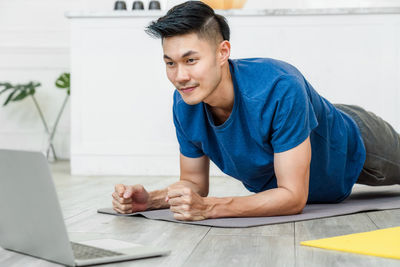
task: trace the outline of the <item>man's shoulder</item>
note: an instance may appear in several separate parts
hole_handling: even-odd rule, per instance
[[[294,83],[304,83],[303,75],[292,65],[286,62],[280,60],[269,58],[246,58],[244,59],[238,59],[230,60],[233,68],[233,76],[242,95],[250,99],[268,99],[268,95],[277,93],[281,94],[285,88]]]
[[[282,60],[270,58],[243,58],[239,59],[232,59],[230,60],[234,67],[234,69],[240,72],[246,72],[244,73],[250,72],[258,74],[262,74],[259,72],[265,72],[272,75],[277,76],[288,74],[298,74],[299,72],[296,67],[289,63]]]

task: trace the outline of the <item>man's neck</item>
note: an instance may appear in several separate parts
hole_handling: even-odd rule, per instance
[[[232,111],[234,103],[234,90],[232,78],[229,67],[229,63],[227,62],[222,71],[223,71],[221,81],[215,91],[208,97],[203,101],[208,105],[209,109],[213,115],[214,121],[217,125],[224,123],[229,117]]]

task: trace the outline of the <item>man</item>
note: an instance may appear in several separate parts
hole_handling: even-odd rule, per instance
[[[113,207],[117,212],[128,213],[150,209],[170,208],[177,220],[200,220],[210,218],[286,215],[300,213],[307,203],[329,202],[333,203],[343,201],[350,193],[355,182],[371,185],[400,184],[400,137],[387,122],[357,106],[343,105],[334,105],[319,95],[296,68],[282,61],[261,58],[230,60],[229,27],[224,17],[215,14],[211,8],[201,2],[189,1],[173,8],[146,29],[149,34],[161,38],[167,75],[175,87],[173,111],[177,137],[180,145],[180,181],[162,190],[147,192],[142,185],[116,185],[113,195]],[[239,197],[207,197],[209,188],[209,158],[224,172],[241,181],[254,195]]]

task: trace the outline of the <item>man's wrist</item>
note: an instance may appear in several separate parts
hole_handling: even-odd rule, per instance
[[[204,202],[206,206],[205,217],[208,219],[227,217],[229,216],[229,205],[233,202],[233,198],[231,197],[218,198],[216,197],[204,197]]]
[[[168,208],[169,208],[169,205],[165,200],[167,193],[167,189],[162,189],[164,190],[157,190],[149,192],[149,197],[147,205],[147,210],[161,209]]]

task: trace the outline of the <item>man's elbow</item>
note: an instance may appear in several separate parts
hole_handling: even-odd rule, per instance
[[[286,189],[287,194],[286,195],[286,206],[285,215],[293,215],[302,213],[302,212],[306,205],[308,198],[308,192],[305,192],[293,191],[286,188],[283,189]]]
[[[305,198],[300,198],[296,200],[293,206],[292,210],[292,214],[298,214],[302,213],[302,212],[304,209],[306,205],[307,199],[307,197],[303,197]]]
[[[196,192],[202,197],[207,197],[209,193],[209,188],[210,187],[206,186],[200,184],[196,184],[197,188],[197,191]]]
[[[204,189],[200,191],[199,194],[199,195],[203,197],[207,197],[209,193],[209,190],[208,189]]]

